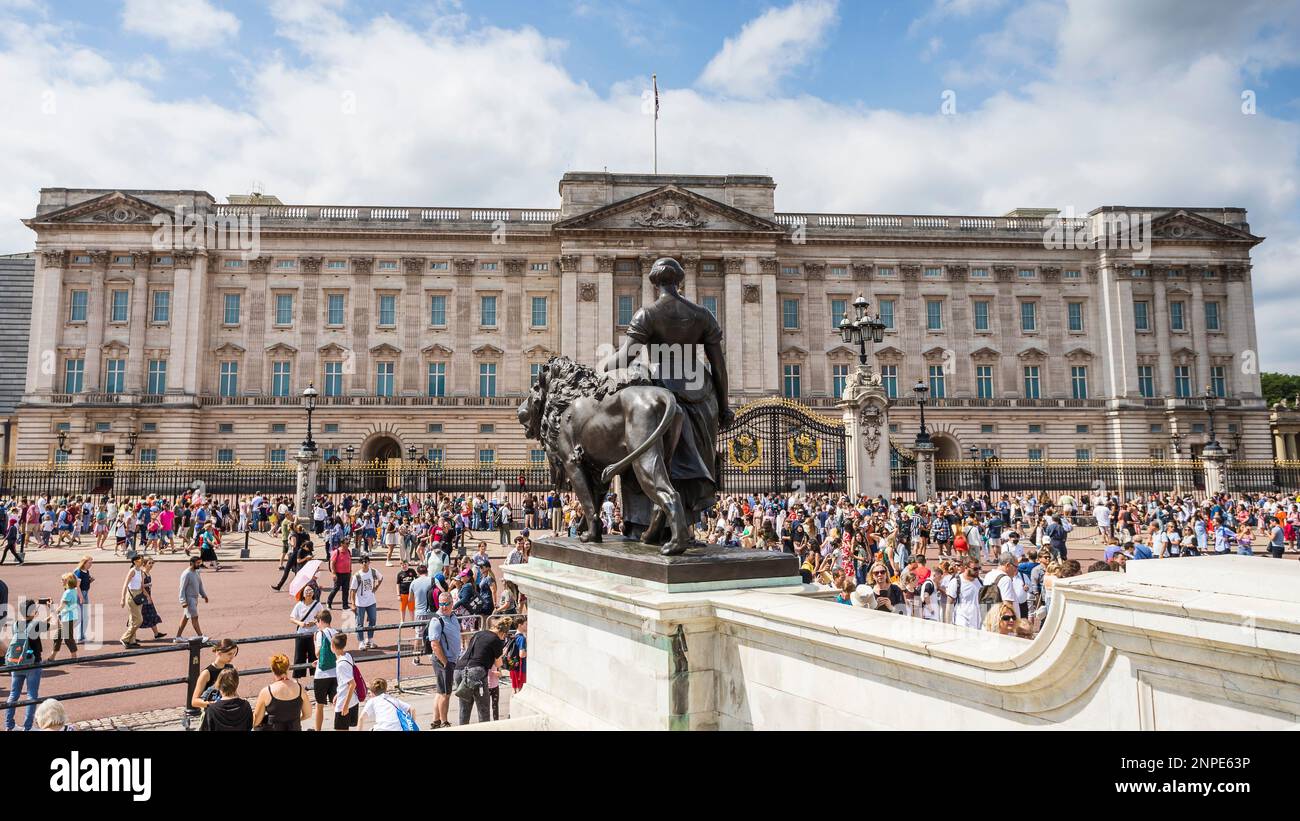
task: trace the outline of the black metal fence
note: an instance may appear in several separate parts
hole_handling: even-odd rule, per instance
[[[999,493],[1004,492],[1039,491],[1090,493],[1117,492],[1122,494],[1151,492],[1194,491],[1204,489],[1204,472],[1200,461],[1182,460],[990,460],[938,461],[935,467],[936,490],[943,492]]]

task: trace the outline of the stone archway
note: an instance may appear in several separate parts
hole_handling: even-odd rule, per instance
[[[932,441],[936,449],[935,457],[937,461],[945,461],[956,462],[962,459],[960,448],[956,440],[952,437],[946,434],[937,434],[932,434]]]
[[[387,435],[378,435],[363,444],[361,458],[363,462],[380,461],[386,461],[392,459],[400,459],[402,455],[401,445],[394,437]]]

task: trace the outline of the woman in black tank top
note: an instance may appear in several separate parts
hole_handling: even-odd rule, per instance
[[[305,691],[299,683],[289,677],[290,661],[286,655],[277,654],[271,658],[270,665],[276,681],[261,690],[254,706],[253,728],[268,731],[301,731],[301,721],[308,716],[310,708]],[[277,696],[275,691],[277,687],[291,690],[291,694],[283,698]]]

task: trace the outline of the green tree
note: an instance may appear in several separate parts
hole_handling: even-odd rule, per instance
[[[1289,401],[1294,400],[1300,393],[1300,375],[1285,374],[1270,372],[1261,372],[1261,379],[1262,390],[1266,401],[1269,406],[1285,399]]]

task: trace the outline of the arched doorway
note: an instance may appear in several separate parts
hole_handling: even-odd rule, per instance
[[[945,434],[932,434],[932,441],[936,449],[935,457],[937,461],[958,461],[962,458],[960,452],[958,444],[955,439]]]
[[[381,435],[373,438],[363,444],[361,454],[362,461],[366,474],[365,488],[371,491],[382,491],[399,489],[401,482],[400,461],[402,457],[401,445],[393,436]]]

